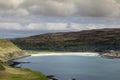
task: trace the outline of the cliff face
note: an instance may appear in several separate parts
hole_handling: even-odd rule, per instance
[[[120,49],[120,29],[99,29],[97,30],[88,30],[76,32],[59,33],[54,33],[38,35],[29,37],[23,38],[12,40],[13,42],[14,43],[19,47],[23,49],[32,50],[30,49],[35,50],[48,50],[65,51],[83,51],[100,52],[105,52],[111,50],[119,51]]]
[[[11,42],[7,40],[0,39],[0,61],[5,61],[16,58],[26,55],[26,53],[17,47]]]

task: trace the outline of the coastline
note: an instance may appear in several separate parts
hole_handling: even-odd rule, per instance
[[[21,56],[13,59],[7,60],[7,62],[6,62],[9,66],[14,67],[16,67],[14,66],[22,63],[29,63],[27,62],[17,62],[13,60],[15,60],[27,57],[32,56],[30,55],[23,55],[25,56]]]
[[[18,59],[29,57],[32,56],[28,54],[26,55],[15,58],[9,60],[7,61],[12,61]]]
[[[31,54],[31,56],[100,56],[99,53],[91,52],[39,52],[36,54]]]
[[[16,65],[23,63],[30,63],[28,62],[16,62],[15,60],[28,57],[33,56],[33,57],[42,56],[100,56],[99,53],[91,52],[39,52],[35,54],[29,54],[29,53],[26,55],[22,56],[12,59],[11,59],[7,61],[8,65],[12,66],[13,64],[13,68],[15,64]]]

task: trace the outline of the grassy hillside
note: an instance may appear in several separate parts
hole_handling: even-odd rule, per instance
[[[5,63],[7,60],[16,58],[21,57],[26,55],[26,53],[17,47],[11,42],[7,40],[1,39],[0,40],[0,80],[49,80],[45,77],[46,76],[42,74],[42,73],[34,71],[32,71],[28,69],[13,68],[9,66]]]
[[[16,44],[16,45],[22,49],[27,50],[48,50],[52,51],[50,50],[57,51],[82,51],[86,52],[84,51],[97,52],[104,52],[112,50],[116,50],[119,51],[120,49],[120,29],[100,29],[96,30],[88,30],[76,32],[56,33],[45,34],[33,36],[28,37],[24,38],[16,39],[12,41]]]
[[[19,57],[26,55],[26,53],[17,47],[11,42],[7,40],[1,39],[0,40],[0,60],[2,60],[3,62],[3,60],[7,61],[7,60]]]
[[[32,71],[28,69],[26,69],[14,68],[7,66],[3,65],[5,66],[0,65],[1,66],[5,68],[5,70],[2,69],[2,71],[0,66],[0,80],[49,80],[45,77],[46,76],[42,74],[42,73],[34,71]]]

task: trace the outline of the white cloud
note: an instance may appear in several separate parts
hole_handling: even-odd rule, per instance
[[[18,23],[0,23],[0,30],[20,30],[24,28]]]
[[[120,25],[111,25],[107,24],[109,25],[101,24],[88,24],[74,23],[31,23],[27,25],[22,26],[24,25],[17,23],[0,23],[0,30],[8,30],[13,31],[11,30],[16,31],[14,30],[19,31],[43,31],[41,30],[46,31],[76,31],[85,30],[92,29],[105,28],[109,28],[110,26],[110,28],[114,27],[115,28],[119,28],[120,26]]]
[[[5,9],[9,8],[8,9],[12,8],[10,9],[17,8],[21,5],[19,4],[21,4],[25,1],[23,0],[0,0],[0,8],[3,9],[1,8]]]
[[[46,23],[47,30],[54,30],[58,31],[65,30],[69,30],[67,27],[67,23]]]
[[[68,31],[66,32],[71,31],[78,31],[91,29],[95,29],[108,28],[114,28],[112,27],[116,28],[120,28],[120,25],[118,24],[112,24],[114,25],[108,24],[102,24],[86,23],[62,23],[64,22],[56,23],[57,22],[53,23],[54,22],[50,23],[46,22],[48,23],[30,23],[25,25],[18,23],[7,23],[3,22],[5,23],[0,23],[0,37],[4,38],[8,37],[6,38],[20,37],[29,36],[43,33],[54,32],[61,32]]]

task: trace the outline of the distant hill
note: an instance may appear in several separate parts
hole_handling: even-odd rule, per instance
[[[76,32],[65,32],[44,34],[33,36],[28,37],[24,38],[20,38],[12,40],[12,42],[22,49],[29,50],[45,50],[62,51],[73,51],[77,52],[80,51],[87,52],[85,51],[96,52],[104,52],[112,50],[115,50],[120,51],[120,31],[119,27],[118,29],[114,28],[116,29],[102,29],[92,30],[88,30]]]
[[[16,58],[26,55],[26,53],[14,45],[12,42],[8,40],[0,39],[0,62],[3,61],[5,61]]]

